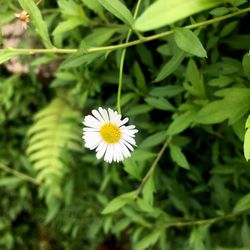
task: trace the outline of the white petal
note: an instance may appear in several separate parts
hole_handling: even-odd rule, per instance
[[[125,117],[127,118],[125,118],[119,122],[119,127],[120,127],[125,124],[129,121],[129,118]]]
[[[85,141],[85,146],[88,148],[93,149],[97,147],[101,142],[102,140],[99,134],[100,133],[94,132],[86,132],[86,134],[84,134],[83,138]]]
[[[131,151],[135,150],[134,149],[129,143],[124,140],[120,141]]]
[[[131,154],[127,147],[125,146],[123,142],[120,142],[119,144],[120,148],[121,146],[122,152],[125,157],[126,158],[130,156],[131,156]]]
[[[117,147],[118,151],[118,161],[122,161],[124,158],[123,154],[122,149],[118,143]]]
[[[110,122],[107,110],[100,107],[98,108],[100,109],[98,109],[103,118],[106,123],[109,123]]]
[[[126,134],[126,135],[134,137],[134,134],[138,132],[138,130],[136,129],[129,130],[124,126],[122,127],[121,128],[122,134]]]
[[[96,132],[100,131],[96,128],[92,128],[87,127],[83,128],[83,131],[86,132]]]
[[[94,128],[98,128],[102,125],[101,124],[97,119],[90,115],[86,116],[83,122],[85,126]]]
[[[105,123],[105,120],[103,118],[97,110],[92,110],[92,114],[102,123]]]
[[[112,156],[111,147],[110,146],[112,145],[107,145],[107,149],[105,153],[104,160],[107,162],[111,162],[112,161]],[[111,161],[110,160],[111,157]]]
[[[136,145],[136,143],[134,139],[135,138],[130,137],[132,136],[128,136],[124,134],[123,133],[122,139],[128,142],[133,145]]]
[[[91,149],[92,150],[96,148],[101,142],[102,141],[93,141],[95,142],[87,143],[86,142],[85,147]]]
[[[96,152],[97,150],[96,158],[97,156],[97,160],[98,159],[102,158],[104,154],[105,153],[107,148],[107,144],[103,142],[97,147]]]
[[[116,123],[116,116],[113,110],[109,108],[108,110],[108,114],[110,119],[110,122],[114,124]]]

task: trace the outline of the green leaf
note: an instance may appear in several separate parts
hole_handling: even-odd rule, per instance
[[[170,75],[178,68],[185,57],[185,53],[182,51],[177,51],[179,52],[175,54],[177,55],[173,55],[173,57],[162,67],[155,80],[155,82],[157,82],[161,81]]]
[[[139,18],[135,21],[134,28],[140,31],[146,31],[151,30],[162,27],[162,26],[171,24],[177,21],[197,13],[216,6],[222,3],[220,0],[175,0],[176,1],[170,0],[158,0],[146,9]]]
[[[250,108],[250,90],[247,88],[227,88],[216,92],[216,95],[224,97],[223,99],[211,102],[206,105],[200,110],[195,118],[195,122],[203,124],[208,124],[219,123],[229,118],[229,123],[232,124],[238,120],[248,112]]]
[[[116,211],[128,203],[134,200],[136,192],[137,191],[133,191],[131,192],[125,193],[119,196],[118,196],[109,202],[104,209],[103,208],[102,214],[107,214],[112,213]]]
[[[248,161],[250,158],[250,115],[249,115],[246,122],[246,126],[245,127],[247,128],[244,138],[244,144],[243,146],[245,159]]]
[[[177,163],[177,165],[178,165],[183,168],[188,169],[189,169],[189,163],[187,161],[185,156],[182,152],[180,147],[176,145],[172,144],[170,144],[170,155],[173,161]]]
[[[110,39],[117,30],[117,28],[95,28],[92,33],[85,37],[84,36],[84,41],[87,47],[92,46],[100,46],[104,44],[104,43]]]
[[[5,50],[7,51],[0,52],[0,64],[4,63],[5,62],[18,55],[23,54],[29,54],[27,53],[22,53],[9,50]]]
[[[72,19],[70,19],[66,21],[64,21],[60,23],[59,24],[54,30],[52,34],[55,36],[58,35],[65,33],[75,28],[80,25],[82,25],[82,21],[76,18]]]
[[[34,1],[26,0],[18,0],[18,1],[22,7],[29,15],[31,19],[31,23],[35,26],[37,32],[41,37],[44,44],[47,48],[52,48],[53,46],[50,40],[47,26],[46,21],[45,23],[43,19],[41,13]]]
[[[87,54],[84,52],[79,51],[74,54],[66,59],[60,66],[61,69],[65,69],[72,68],[84,65],[87,65],[91,63],[95,60],[99,58],[104,55],[104,52],[100,52],[96,53]]]
[[[169,86],[157,87],[153,88],[149,93],[150,95],[160,97],[173,97],[183,92],[184,90],[182,86],[176,85],[167,85]]]
[[[148,247],[152,246],[157,242],[161,235],[164,230],[157,229],[159,230],[153,230],[153,232],[149,234],[142,239],[138,242],[135,244],[134,249],[139,250],[143,250],[148,249]]]
[[[132,157],[125,159],[123,162],[124,166],[124,170],[131,176],[139,180],[141,180],[141,176],[140,169],[136,161],[133,160],[133,157]]]
[[[229,35],[230,34],[234,31],[237,26],[238,28],[239,23],[238,25],[238,21],[232,21],[234,22],[227,23],[223,28],[220,33],[220,37],[224,37]]]
[[[126,115],[131,116],[137,115],[144,114],[152,110],[153,108],[148,105],[144,104],[139,104],[134,106],[132,106],[134,107],[130,109],[126,114]]]
[[[154,197],[155,188],[154,175],[152,174],[146,182],[144,186],[142,191],[143,199],[145,202],[151,206],[153,205]]]
[[[242,241],[244,245],[245,246],[249,246],[250,244],[250,240],[249,236],[250,234],[250,230],[247,218],[245,216],[241,229],[241,235]]]
[[[243,58],[242,64],[244,72],[247,78],[250,80],[250,56],[249,54],[245,54]]]
[[[174,34],[174,38],[178,47],[184,51],[188,53],[192,54],[199,57],[207,57],[207,53],[199,39],[195,34],[195,33],[190,30],[186,28],[176,28]]]
[[[194,60],[190,59],[187,66],[186,75],[186,80],[188,80],[183,83],[184,88],[192,95],[202,98],[206,98],[204,97],[206,96],[204,83],[203,76],[199,70]]]
[[[98,0],[99,3],[106,9],[126,24],[130,26],[132,26],[133,22],[133,17],[130,11],[121,1],[117,0]]]
[[[64,18],[68,20],[73,19],[78,19],[81,24],[86,26],[89,24],[90,20],[86,15],[81,5],[74,2],[75,1],[63,0],[59,0],[57,1],[60,8],[61,13],[63,14]]]
[[[136,79],[136,83],[139,89],[143,91],[146,91],[147,87],[146,85],[146,81],[142,70],[138,62],[136,61],[133,66],[133,69],[134,75]]]
[[[218,16],[222,16],[230,12],[230,9],[225,7],[218,7],[209,12],[210,14],[217,17]]]
[[[14,177],[10,176],[12,177],[1,177],[0,180],[0,187],[4,187],[3,186],[6,188],[11,189],[17,188],[23,180],[19,177]]]
[[[248,193],[248,194],[244,196],[238,201],[233,210],[234,213],[238,213],[243,212],[250,209],[250,193]]]
[[[176,117],[173,121],[168,128],[167,133],[167,135],[173,135],[181,133],[183,131],[190,126],[191,122],[192,123],[197,112],[196,110],[190,110]]]
[[[146,100],[145,101],[151,106],[157,109],[168,111],[174,111],[175,109],[175,107],[167,100],[162,97],[157,98],[153,97],[148,97],[144,99]]]
[[[209,85],[214,87],[218,87],[220,88],[225,87],[232,83],[233,81],[234,83],[234,79],[232,77],[226,76],[222,76],[224,75],[220,76],[219,74],[218,78],[215,78],[209,81],[208,84]]]
[[[98,0],[82,0],[83,3],[90,9],[99,15],[99,17],[103,19],[104,21],[108,21],[107,20],[103,12],[103,8],[102,8],[101,4],[99,4]]]
[[[166,140],[167,136],[167,135],[166,131],[161,131],[159,132],[158,132],[152,135],[147,137],[140,145],[140,149],[141,148],[153,147],[156,146],[160,144],[164,141]]]

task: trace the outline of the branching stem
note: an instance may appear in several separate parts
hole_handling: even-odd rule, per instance
[[[170,31],[163,32],[150,36],[145,37],[142,39],[135,40],[130,42],[126,42],[121,44],[91,48],[87,49],[85,53],[94,53],[104,51],[112,51],[129,47],[147,42],[168,36],[174,33],[174,30],[168,30]],[[48,54],[52,53],[61,54],[70,54],[74,53],[78,51],[78,49],[64,49],[60,48],[44,49],[34,49],[30,48],[26,49],[14,48],[3,48],[5,49],[0,49],[0,53],[2,52],[6,52],[11,51],[16,52],[19,54],[26,54],[30,55],[37,54]],[[219,17],[214,18],[209,20],[185,26],[184,27],[189,29],[193,29],[206,26],[209,25],[220,22],[227,19],[231,18],[244,13],[250,12],[250,7],[242,9],[241,9],[229,14]]]
[[[20,178],[25,181],[31,182],[32,183],[36,185],[38,185],[42,184],[35,179],[14,169],[11,168],[3,164],[0,164],[0,169],[4,171]]]
[[[156,167],[164,152],[171,142],[172,138],[173,137],[168,137],[162,147],[154,161],[146,174],[143,179],[139,187],[137,188],[135,196],[135,200],[138,197],[142,190],[145,184],[150,177],[153,173]]]
[[[179,227],[196,226],[204,225],[208,224],[212,224],[218,222],[226,220],[233,219],[241,214],[237,213],[235,214],[230,214],[216,217],[207,219],[198,220],[182,221],[167,223],[165,226],[166,228]]]

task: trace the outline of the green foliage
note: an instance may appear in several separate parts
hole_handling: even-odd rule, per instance
[[[174,35],[175,41],[179,48],[188,53],[190,53],[196,56],[201,57],[207,57],[207,55],[206,51],[202,45],[199,39],[193,32],[188,29],[184,28],[176,28]]]
[[[64,196],[62,186],[65,177],[69,171],[69,168],[71,164],[71,160],[66,151],[81,151],[81,148],[78,125],[75,121],[81,119],[79,113],[73,110],[60,98],[55,98],[48,106],[35,115],[34,120],[34,125],[31,126],[27,134],[29,138],[28,139],[27,154],[29,159],[32,163],[34,169],[37,173],[36,180],[42,183],[40,191],[41,195],[46,197],[46,202],[49,208],[49,209],[46,221],[50,221],[59,210],[59,203],[55,204],[54,200],[57,199],[62,200]]]
[[[33,1],[23,0],[19,0],[19,2],[22,8],[28,13],[31,18],[32,22],[34,25],[38,34],[40,35],[43,41],[44,45],[48,48],[52,47],[53,46],[51,42],[49,37],[48,28],[45,22],[42,18],[41,13],[36,5]]]
[[[184,0],[111,1],[93,0],[19,1],[20,6],[14,1],[3,0],[0,24],[2,30],[0,56],[0,192],[0,249],[35,249],[39,250],[60,249],[74,250],[83,249],[127,249],[131,250],[164,249],[210,250],[249,249],[250,197],[249,171],[250,145],[250,92],[249,88],[250,70],[250,38],[246,24],[250,10],[249,1],[240,0]],[[85,148],[82,138],[82,120],[94,109],[101,107],[116,109],[119,78],[123,80],[120,104],[122,116],[129,116],[129,123],[134,124],[139,131],[135,139],[137,145],[131,156],[120,163],[109,164],[95,158],[95,152]],[[20,13],[22,8],[29,13],[30,19],[28,30],[18,29],[20,20],[14,20],[14,12]]]
[[[165,25],[171,24],[182,19],[202,11],[216,6],[222,3],[218,0],[189,0],[191,1],[179,0],[174,1],[168,0],[169,1],[163,0],[159,0],[148,7],[144,13],[136,20],[135,25],[135,29],[142,31],[146,31],[154,29],[161,27]]]

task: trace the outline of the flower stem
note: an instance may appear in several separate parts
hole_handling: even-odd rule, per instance
[[[118,86],[117,101],[117,110],[120,115],[121,113],[121,94],[123,79],[123,71],[125,58],[126,52],[126,48],[125,46],[123,50],[122,50],[120,63],[119,74],[119,82]],[[138,0],[135,11],[133,17],[135,19],[136,19],[139,9],[141,2],[141,0]],[[131,28],[128,32],[125,42],[125,44],[128,44],[130,37],[132,33],[132,29]]]

